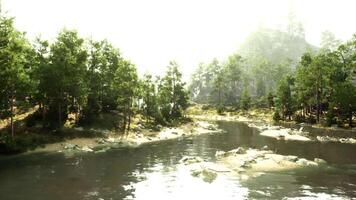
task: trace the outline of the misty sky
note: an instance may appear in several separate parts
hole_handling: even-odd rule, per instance
[[[291,8],[299,19],[304,25],[307,41],[315,45],[319,45],[321,31],[330,30],[339,38],[343,40],[350,39],[352,34],[356,32],[356,11],[356,0],[298,0],[293,1],[281,0],[248,0],[243,1],[233,0],[110,0],[2,0],[2,9],[12,16],[16,17],[16,27],[25,32],[31,38],[41,35],[43,39],[53,40],[59,30],[65,27],[70,29],[74,28],[78,30],[81,36],[97,39],[107,39],[120,49],[123,55],[137,65],[140,72],[151,72],[157,74],[161,74],[170,60],[176,60],[181,66],[186,78],[192,72],[199,62],[204,61],[208,62],[214,57],[221,59],[236,51],[238,47],[249,34],[260,26],[276,28],[283,28],[286,22],[286,18]]]

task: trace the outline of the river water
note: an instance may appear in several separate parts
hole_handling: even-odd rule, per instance
[[[242,123],[232,122],[218,122],[220,128],[224,129],[227,133],[210,134],[175,140],[165,141],[153,144],[146,144],[136,148],[127,148],[111,150],[105,153],[98,154],[90,153],[68,157],[62,154],[34,154],[0,158],[0,200],[6,200],[43,200],[67,200],[86,199],[90,200],[127,199],[162,199],[166,200],[173,199],[268,199],[356,199],[356,145],[333,143],[310,143],[286,141],[278,141],[274,139],[260,136],[256,130]],[[294,155],[312,160],[317,157],[327,161],[328,165],[324,167],[301,169],[281,172],[265,173],[255,177],[242,176],[238,177],[228,177],[220,175],[211,183],[205,182],[199,178],[191,176],[189,171],[179,165],[179,161],[183,156],[190,155],[199,156],[209,161],[214,161],[214,156],[217,149],[227,151],[241,146],[245,147],[260,148],[266,146],[277,153],[287,155]]]

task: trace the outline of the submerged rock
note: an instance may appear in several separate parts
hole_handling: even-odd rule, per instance
[[[242,147],[238,147],[237,149],[233,149],[233,150],[227,152],[221,151],[217,151],[215,154],[216,157],[223,157],[232,156],[236,154],[241,154],[246,153],[246,150]]]
[[[212,183],[217,177],[217,173],[216,173],[212,171],[207,169],[203,169],[201,174],[202,176],[203,181],[210,183]]]
[[[179,162],[184,164],[187,165],[189,164],[203,162],[204,160],[202,158],[194,156],[186,156],[182,158]]]
[[[112,148],[108,147],[104,147],[104,148],[96,150],[95,151],[94,153],[104,153]]]

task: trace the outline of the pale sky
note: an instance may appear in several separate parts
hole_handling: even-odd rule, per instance
[[[278,28],[284,27],[291,6],[299,21],[303,23],[308,41],[315,45],[319,45],[321,31],[328,30],[333,32],[337,38],[344,40],[351,38],[352,34],[356,32],[356,0],[348,0],[239,0],[2,0],[2,9],[12,16],[16,17],[16,27],[22,31],[26,31],[29,38],[41,35],[43,39],[53,40],[61,28],[77,29],[80,35],[87,38],[91,37],[98,40],[107,39],[121,50],[124,57],[135,63],[141,73],[148,72],[162,75],[170,60],[176,60],[180,65],[186,80],[190,74],[200,62],[208,62],[213,58],[223,59],[237,50],[239,46],[247,36],[259,26]]]

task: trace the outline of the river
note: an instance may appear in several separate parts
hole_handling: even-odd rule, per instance
[[[260,136],[256,130],[242,123],[234,122],[218,122],[220,128],[224,129],[227,133],[209,134],[143,145],[137,148],[128,148],[116,149],[103,153],[96,154],[90,153],[67,157],[60,153],[41,153],[0,158],[0,200],[69,200],[86,199],[90,200],[129,199],[205,199],[312,199],[356,199],[356,145],[335,143],[280,141],[270,138]],[[199,156],[209,161],[214,161],[216,150],[228,151],[239,146],[257,148],[267,147],[277,153],[287,155],[294,155],[312,160],[317,157],[328,161],[327,167],[311,168],[280,172],[264,173],[254,177],[234,177],[218,176],[216,180],[211,183],[205,182],[199,178],[191,176],[189,171],[181,167],[179,161],[183,156],[190,155]]]

